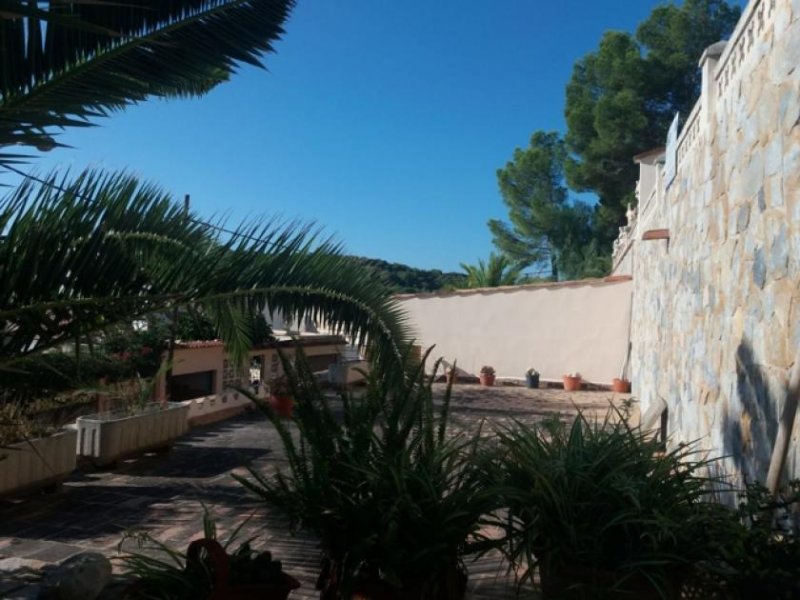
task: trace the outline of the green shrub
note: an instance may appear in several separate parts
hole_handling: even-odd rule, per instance
[[[366,389],[358,394],[341,393],[338,397],[325,396],[301,359],[298,369],[284,361],[295,400],[295,420],[298,436],[266,406],[265,410],[282,438],[289,467],[272,474],[251,470],[249,478],[238,478],[246,487],[288,515],[294,525],[312,531],[319,537],[326,562],[319,584],[325,598],[348,598],[358,589],[382,590],[386,597],[453,600],[463,596],[467,577],[461,557],[473,550],[471,543],[479,532],[482,517],[493,509],[497,497],[480,465],[483,458],[479,436],[453,431],[449,424],[449,390],[440,407],[435,407],[430,382],[424,375],[424,360],[403,379],[371,375]]]
[[[787,600],[800,598],[800,502],[800,480],[793,480],[785,489],[774,495],[766,488],[758,483],[750,484],[741,494],[737,512],[731,512],[729,520],[714,535],[717,551],[716,559],[705,563],[704,580],[700,586],[699,598],[718,598],[728,600],[748,600],[752,598],[768,598],[772,600]]]
[[[711,553],[708,535],[725,513],[722,507],[706,501],[711,479],[704,475],[710,461],[697,459],[690,447],[682,446],[670,452],[662,453],[660,443],[629,424],[623,413],[611,411],[604,421],[590,421],[580,413],[570,425],[552,421],[543,426],[527,426],[519,423],[498,433],[503,454],[499,469],[505,489],[505,503],[508,507],[505,552],[511,563],[523,569],[523,579],[531,578],[538,567],[545,598],[677,598],[686,568]]]

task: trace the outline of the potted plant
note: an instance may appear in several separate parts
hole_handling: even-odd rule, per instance
[[[631,389],[631,385],[630,381],[624,378],[614,378],[612,381],[612,391],[616,393],[630,393]]]
[[[579,391],[582,387],[582,378],[579,372],[574,372],[563,375],[563,386],[565,391]]]
[[[120,549],[127,539],[134,539],[141,552],[133,552],[120,558],[127,575],[134,578],[124,597],[129,599],[166,598],[173,600],[284,600],[301,585],[296,579],[283,572],[281,562],[273,559],[270,552],[257,552],[251,546],[252,540],[245,541],[229,553],[240,527],[224,545],[216,539],[216,528],[207,511],[204,516],[204,537],[191,542],[185,554],[155,539],[147,533],[135,532],[126,533],[119,545]],[[158,558],[157,554],[163,554],[165,558]]]
[[[152,450],[163,450],[168,448],[188,430],[189,403],[175,402],[155,402],[151,401],[158,377],[167,370],[164,364],[156,376],[147,380],[138,376],[127,384],[98,392],[114,397],[121,407],[108,411],[78,417],[76,421],[78,433],[78,455],[88,458],[100,466],[111,465],[123,457]]]
[[[481,368],[480,373],[480,384],[483,386],[493,386],[495,382],[495,370],[492,366],[486,365]]]
[[[526,379],[526,384],[528,388],[538,388],[540,375],[538,371],[533,368],[531,368],[526,371],[525,377]]]
[[[400,378],[374,367],[365,390],[355,396],[341,390],[336,411],[302,362],[298,372],[288,371],[295,393],[295,432],[268,408],[267,414],[281,437],[288,461],[279,473],[251,468],[249,476],[236,478],[269,505],[284,512],[295,526],[311,530],[320,540],[324,563],[318,582],[322,600],[363,597],[378,600],[460,600],[465,593],[467,576],[463,556],[475,549],[470,543],[481,531],[482,517],[493,509],[497,496],[480,468],[482,438],[449,429],[449,388],[440,407],[433,404],[432,378],[425,377],[424,361]]]
[[[570,425],[556,420],[531,426],[519,423],[499,431],[502,459],[498,461],[508,515],[497,524],[506,529],[505,555],[526,579],[539,572],[543,598],[576,599],[602,598],[679,599],[685,575],[693,566],[714,554],[709,534],[726,509],[706,499],[711,485],[720,483],[705,475],[712,461],[695,459],[694,449],[683,445],[670,452],[660,452],[660,442],[629,425],[625,413],[614,411],[603,421],[590,422],[580,413]]]
[[[270,402],[271,406],[280,417],[285,418],[292,418],[294,409],[294,401],[291,388],[288,379],[284,376],[279,376],[269,382]]]

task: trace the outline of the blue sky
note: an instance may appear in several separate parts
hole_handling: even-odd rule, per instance
[[[409,0],[397,3],[386,0],[300,0],[273,55],[267,58],[268,72],[246,67],[227,84],[198,100],[151,101],[103,120],[100,127],[65,132],[60,139],[74,148],[55,150],[36,162],[37,172],[56,167],[77,170],[87,166],[129,170],[166,188],[178,198],[191,193],[193,209],[204,217],[225,214],[234,222],[259,214],[315,222],[342,242],[348,252],[430,269],[459,270],[459,262],[474,263],[492,250],[486,219],[505,216],[494,173],[536,129],[563,130],[564,88],[575,60],[594,49],[605,29],[633,30],[658,2],[654,0]]]

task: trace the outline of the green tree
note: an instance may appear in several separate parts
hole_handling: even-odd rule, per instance
[[[491,253],[487,262],[480,258],[478,266],[461,263],[462,268],[466,274],[466,281],[459,287],[468,288],[478,288],[516,285],[527,282],[527,277],[523,274],[521,265],[512,262],[506,255]]]
[[[638,171],[631,159],[635,154],[663,144],[669,123],[677,111],[686,117],[699,95],[700,82],[697,62],[706,47],[729,36],[740,15],[740,9],[722,0],[687,0],[680,6],[666,4],[659,6],[639,27],[636,36],[620,32],[606,32],[597,49],[576,63],[566,93],[567,147],[574,159],[567,164],[566,172],[568,184],[577,191],[595,192],[600,200],[595,221],[595,236],[604,252],[617,235],[617,227],[623,224],[626,204],[636,202],[633,193]]]
[[[341,253],[339,246],[304,226],[251,222],[229,231],[222,223],[208,224],[186,211],[165,192],[126,174],[87,171],[75,177],[53,174],[43,179],[30,178],[0,201],[0,368],[5,368],[27,356],[70,343],[78,350],[95,332],[157,312],[171,313],[176,307],[193,306],[207,315],[234,355],[243,358],[254,337],[264,334],[254,317],[265,308],[299,318],[310,315],[367,347],[380,366],[398,366],[406,333],[403,316],[387,290]],[[8,0],[0,12],[0,164],[10,167],[21,158],[13,148],[18,145],[47,149],[56,144],[55,133],[59,128],[91,125],[95,119],[152,97],[200,96],[228,78],[244,63],[258,65],[280,34],[294,0],[136,0],[126,3]]]
[[[565,146],[557,133],[537,131],[531,137],[530,145],[526,149],[516,148],[511,161],[497,171],[500,192],[509,213],[509,223],[494,218],[488,222],[495,246],[512,261],[522,267],[534,265],[550,273],[553,279],[565,278],[569,279],[597,275],[598,263],[585,268],[596,254],[597,245],[591,245],[594,210],[584,203],[570,199],[564,180],[564,166],[568,156]]]

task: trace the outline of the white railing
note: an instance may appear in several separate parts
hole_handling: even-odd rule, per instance
[[[702,97],[696,103],[693,109],[689,115],[682,129],[677,141],[677,165],[679,166],[683,163],[684,159],[695,143],[700,136],[700,113],[702,109]]]
[[[749,55],[754,45],[770,27],[776,8],[776,0],[752,0],[746,8],[735,29],[718,63],[715,75],[717,83],[717,100],[721,101],[724,95],[735,81],[741,65]]]

